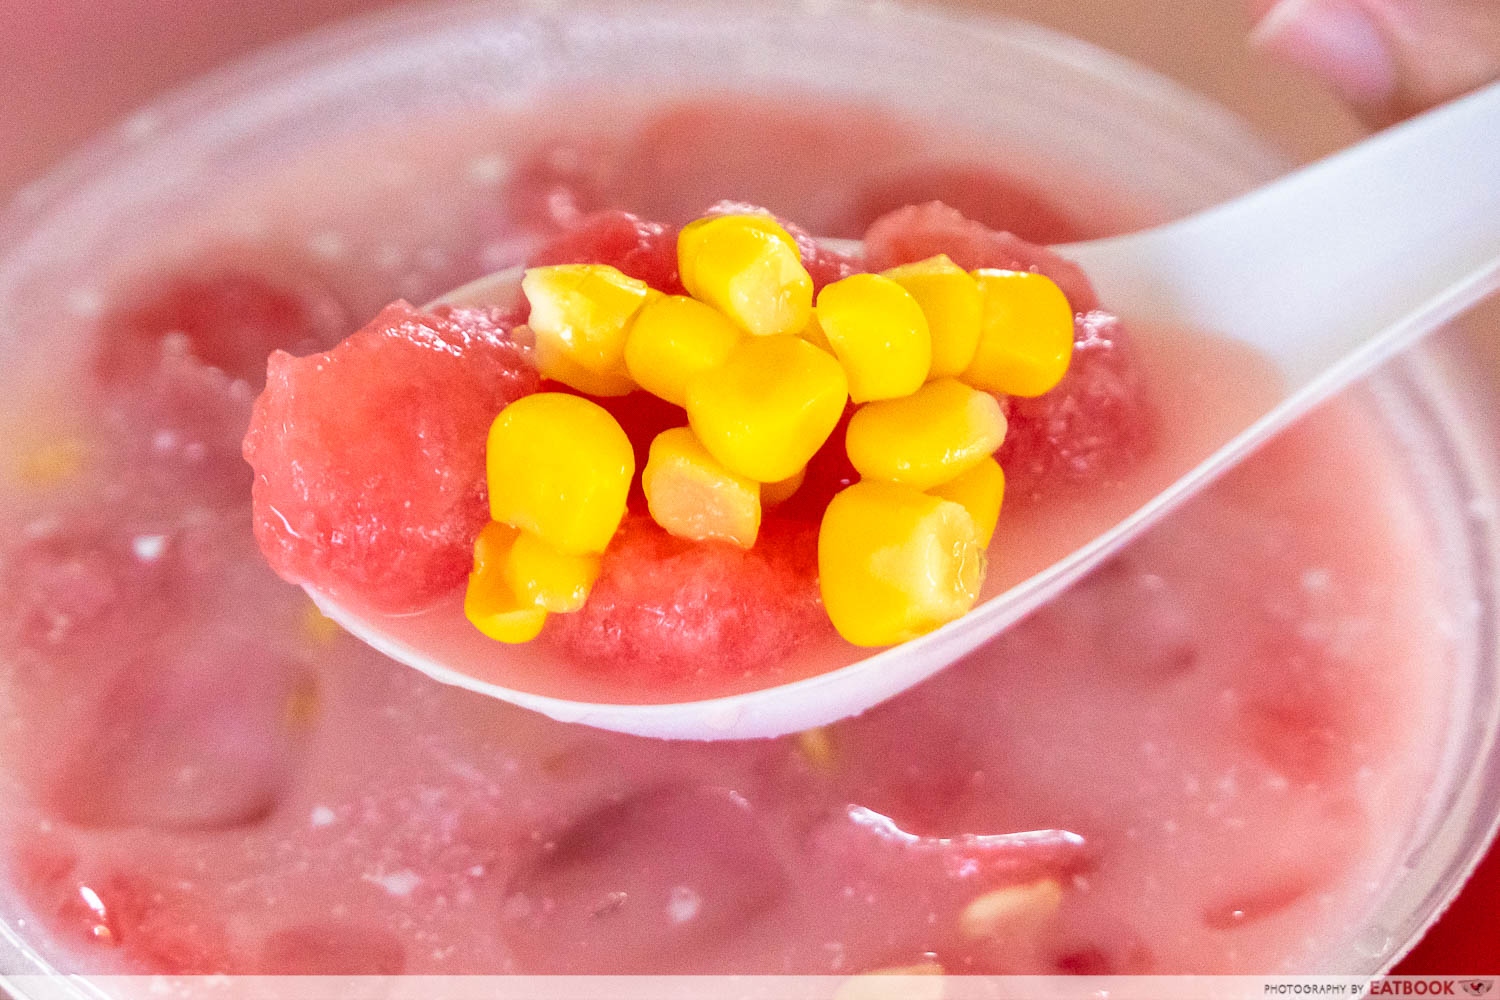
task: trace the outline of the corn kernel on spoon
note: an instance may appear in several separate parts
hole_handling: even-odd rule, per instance
[[[677,703],[627,704],[573,700],[547,693],[548,663],[527,646],[500,646],[480,635],[464,618],[461,595],[430,611],[398,618],[368,613],[309,587],[309,593],[324,613],[376,649],[435,678],[570,722],[658,738],[715,739],[768,737],[811,728],[866,710],[928,678],[1046,602],[1309,409],[1500,286],[1500,86],[1495,84],[1223,205],[1145,232],[1054,248],[1084,266],[1105,305],[1129,319],[1211,332],[1243,342],[1268,356],[1281,369],[1281,393],[1272,405],[1219,440],[1210,454],[1132,512],[1042,570],[991,595],[961,619],[899,646],[872,652],[845,646],[828,670],[803,679],[720,698]],[[510,301],[519,293],[520,268],[488,276],[445,295],[439,303],[474,306]],[[497,656],[507,659],[503,685],[492,668]],[[829,245],[856,252],[859,245],[828,240]]]

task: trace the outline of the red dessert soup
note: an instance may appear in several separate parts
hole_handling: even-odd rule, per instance
[[[71,270],[15,317],[16,354],[0,405],[0,601],[0,916],[56,968],[75,973],[851,973],[910,966],[951,973],[1221,973],[1319,970],[1367,916],[1436,767],[1451,655],[1439,568],[1404,465],[1372,401],[1357,392],[1320,409],[1043,609],[925,684],[854,719],[774,740],[704,743],[646,740],[558,722],[433,680],[383,657],[322,618],[294,579],[412,623],[456,622],[494,658],[496,676],[554,694],[626,701],[705,696],[808,675],[865,653],[843,637],[838,585],[861,561],[824,561],[831,517],[886,530],[949,532],[988,555],[984,586],[954,578],[976,602],[1035,571],[1148,498],[1274,391],[1275,372],[1234,345],[1109,314],[1078,269],[1037,246],[1134,227],[1145,215],[1063,170],[1041,182],[974,168],[1005,161],[999,138],[799,95],[700,99],[597,116],[475,110],[390,129],[364,126],[181,192],[91,270]],[[600,303],[732,315],[714,266],[680,267],[680,233],[698,218],[744,219],[757,204],[807,231],[722,222],[806,294],[820,331],[747,332],[773,313],[743,314],[677,403],[651,392],[591,395],[557,378],[557,341],[539,297],[476,308],[424,308],[445,291],[505,267],[585,266]],[[1007,392],[970,373],[913,379],[909,337],[868,365],[860,310],[914,316],[874,274],[942,255],[957,276],[979,269],[1045,279],[1065,300],[1066,368],[1042,393]],[[577,440],[586,473],[619,528],[580,516],[567,534],[523,502],[548,469],[491,468],[495,455],[547,441],[494,439],[498,422],[553,434],[538,408],[615,430]],[[811,438],[719,436],[708,374],[766,365],[750,341],[771,342],[820,407]],[[870,419],[908,407],[960,413],[974,470],[1003,469],[1004,497],[987,547],[979,497],[925,474],[868,489],[890,449],[850,450],[851,441],[904,441],[941,422]],[[512,576],[482,594],[486,628],[541,624],[533,642],[497,643],[462,614],[484,538],[488,556],[574,574]],[[951,589],[886,603],[855,638],[900,638],[963,612]],[[591,353],[562,355],[618,391],[621,322],[589,327]],[[863,260],[823,252],[805,235],[866,238]],[[1012,359],[1007,378],[1045,374],[1045,352]],[[774,156],[724,136],[752,121]],[[929,374],[945,343],[925,311]],[[666,366],[640,368],[672,394]],[[520,589],[552,603],[521,608]]]

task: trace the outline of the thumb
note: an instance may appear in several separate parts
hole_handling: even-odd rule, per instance
[[[1317,75],[1371,124],[1382,125],[1428,108],[1500,77],[1500,3],[1495,0],[1279,0],[1264,14],[1252,33],[1252,44],[1268,54]]]

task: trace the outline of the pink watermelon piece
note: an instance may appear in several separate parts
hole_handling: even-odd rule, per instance
[[[1130,469],[1147,455],[1156,441],[1156,414],[1126,328],[1116,316],[1096,310],[1075,318],[1075,351],[1067,374],[1055,389],[1037,398],[1008,398],[1008,435],[997,456],[1007,475],[1007,496],[1014,501],[1032,502],[1060,491],[1086,489]]]
[[[529,262],[531,266],[580,263],[609,265],[668,294],[683,294],[683,289],[678,276],[676,249],[677,227],[645,220],[624,211],[606,210],[587,216],[542,247]]]
[[[375,927],[329,919],[319,922],[299,924],[281,929],[268,936],[253,967],[247,971],[259,975],[400,975],[406,964],[405,946],[397,936]]]
[[[228,263],[219,267],[184,275],[155,278],[124,300],[129,304],[105,316],[100,323],[102,341],[94,370],[105,384],[118,385],[131,382],[154,365],[162,341],[181,340],[184,352],[256,387],[264,382],[266,357],[274,350],[312,351],[332,344],[347,331],[346,308],[320,283],[306,275],[270,275],[244,264]]]
[[[583,611],[552,617],[549,631],[580,669],[625,673],[652,689],[707,676],[727,677],[771,671],[799,646],[832,630],[821,606],[816,583],[816,531],[806,525],[768,521],[755,548],[747,551],[725,543],[696,543],[673,538],[647,518],[629,518],[605,554],[601,574]]]
[[[899,208],[876,220],[865,234],[866,263],[873,272],[944,253],[961,267],[1036,271],[1049,277],[1061,287],[1077,314],[1098,308],[1097,297],[1081,268],[1040,245],[1029,243],[1012,233],[996,230],[970,219],[940,201]]]
[[[793,910],[791,886],[774,841],[743,797],[727,789],[680,783],[652,789],[588,813],[551,837],[549,843],[521,866],[507,888],[498,926],[526,973],[652,973],[674,968],[673,960],[711,942],[730,940],[787,918]]]
[[[1094,486],[1136,465],[1154,445],[1156,416],[1127,330],[1116,316],[1098,309],[1097,297],[1081,269],[1047,249],[969,219],[943,203],[933,202],[898,209],[877,220],[866,234],[866,253],[871,269],[880,269],[945,253],[963,268],[988,267],[1037,271],[1057,281],[1075,309],[1075,350],[1068,374],[1052,391],[1033,399],[1013,398],[1006,401],[1010,424],[1006,441],[997,456],[1007,474],[1007,502],[1029,502],[1063,491]]]
[[[1006,230],[1032,242],[1063,243],[1086,237],[1081,223],[1061,209],[1047,192],[1031,185],[1030,181],[997,172],[991,167],[972,164],[924,165],[874,181],[860,189],[849,218],[861,233],[882,216],[911,205],[939,201],[992,228]]]
[[[109,867],[86,871],[76,852],[60,842],[29,843],[22,847],[16,859],[17,878],[21,892],[41,921],[70,946],[88,952],[117,952],[129,970],[160,975],[209,975],[237,971],[223,922],[213,914],[202,912],[196,901],[172,885],[134,871]]]
[[[278,351],[270,357],[267,387],[256,403],[243,454],[256,472],[253,490],[255,535],[273,568],[289,581],[312,583],[336,595],[356,596],[383,611],[417,610],[462,583],[472,565],[471,543],[488,517],[484,445],[491,421],[509,402],[536,390],[538,381],[525,350],[508,335],[518,317],[498,311],[441,309],[426,315],[399,300],[331,351],[299,358]]]

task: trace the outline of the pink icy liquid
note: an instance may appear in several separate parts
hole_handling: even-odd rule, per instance
[[[936,957],[953,972],[1308,970],[1362,920],[1434,767],[1449,653],[1436,568],[1399,459],[1361,395],[1327,406],[1054,603],[919,689],[812,739],[709,745],[654,742],[572,727],[432,682],[329,628],[263,563],[250,532],[248,469],[235,459],[253,391],[200,365],[177,337],[124,382],[94,382],[100,317],[139,298],[138,288],[230,254],[362,317],[398,295],[415,302],[514,261],[596,200],[678,220],[723,194],[759,201],[830,235],[856,234],[877,210],[951,191],[984,142],[801,99],[580,121],[571,137],[530,119],[436,121],[402,133],[361,135],[188,198],[179,224],[151,228],[110,269],[68,276],[53,308],[25,320],[0,417],[5,501],[0,507],[0,681],[5,691],[0,849],[5,917],[61,969],[202,972],[851,971]],[[1143,328],[1137,343],[1160,416],[1160,437],[1131,473],[1084,496],[1009,508],[998,535],[996,586],[1024,574],[1151,492],[1224,421],[1244,415],[1274,378],[1253,360],[1204,338]],[[1004,178],[957,185],[986,195],[970,212],[1036,239],[1063,239],[1131,226],[1137,216],[1062,174],[1019,195]],[[1062,889],[1057,911],[968,937],[958,915],[981,892],[1043,879]],[[38,446],[74,441],[75,472],[39,475]],[[779,141],[750,149],[716,125],[739,114]],[[284,346],[327,341],[317,326],[288,332]]]

